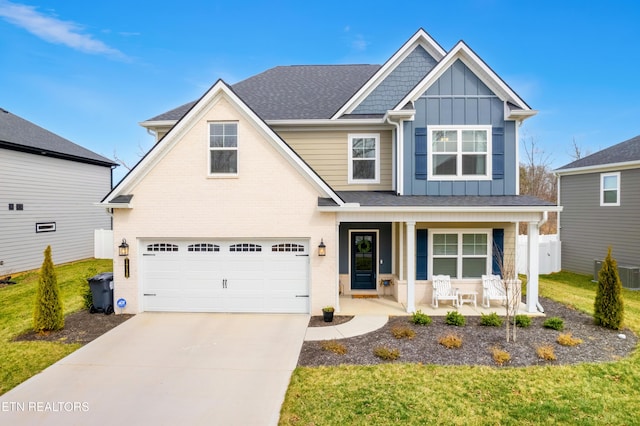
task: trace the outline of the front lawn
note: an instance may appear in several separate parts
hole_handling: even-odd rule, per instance
[[[462,424],[628,424],[636,424],[640,405],[640,353],[637,349],[630,358],[612,363],[516,368],[478,367],[457,367],[393,363],[377,366],[299,367],[294,371],[281,413],[280,425],[303,425],[316,424],[331,425]],[[540,277],[540,294],[588,313],[593,312],[596,284],[590,281],[591,277],[564,272]],[[623,290],[625,305],[625,324],[640,335],[640,292]]]
[[[29,330],[32,326],[35,295],[39,276],[39,269],[12,278],[17,284],[0,288],[0,395],[62,358],[78,349],[81,345],[47,342],[17,342],[11,341],[17,336]],[[86,279],[98,273],[112,271],[112,261],[91,259],[62,265],[55,267],[65,314],[74,312],[83,308],[83,291],[87,283]]]

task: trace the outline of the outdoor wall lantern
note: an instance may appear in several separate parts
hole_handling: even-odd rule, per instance
[[[119,256],[125,256],[124,263],[124,274],[125,278],[129,278],[130,274],[130,265],[129,258],[127,257],[129,254],[129,245],[127,244],[126,239],[123,238],[121,243],[118,248],[119,248]]]
[[[318,256],[322,256],[320,257],[326,256],[326,246],[323,241],[323,239],[321,239],[321,242],[318,247]]]
[[[129,254],[129,246],[126,241],[123,237],[122,242],[119,246],[119,256],[128,256]]]

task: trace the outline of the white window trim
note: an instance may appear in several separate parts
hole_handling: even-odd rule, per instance
[[[600,206],[620,206],[621,194],[620,190],[621,180],[621,172],[612,172],[610,173],[602,173],[600,176]],[[616,179],[617,185],[616,189],[617,195],[615,203],[610,203],[605,202],[604,197],[604,181],[606,177],[610,177],[615,175]]]
[[[454,229],[436,228],[428,231],[428,279],[430,280],[433,275],[433,262],[434,258],[433,237],[436,234],[458,234],[458,253],[455,257],[458,259],[456,276],[461,278],[451,278],[460,281],[477,281],[481,277],[473,278],[462,278],[462,261],[463,257],[475,257],[473,256],[463,256],[462,246],[463,244],[462,234],[487,234],[487,249],[485,273],[489,274],[492,270],[493,254],[493,233],[492,229],[487,229],[483,228],[479,229],[470,228],[460,229],[461,228]]]
[[[429,125],[427,129],[427,175],[429,180],[440,181],[468,181],[491,180],[493,175],[492,168],[492,125]],[[462,175],[462,162],[461,137],[458,138],[457,165],[457,175],[452,175],[442,176],[433,174],[433,156],[435,153],[432,148],[432,137],[433,131],[438,131],[441,130],[458,131],[460,134],[462,130],[484,130],[487,132],[486,175]]]
[[[240,170],[240,152],[239,148],[240,144],[240,126],[238,121],[228,120],[230,121],[211,121],[207,122],[207,141],[206,145],[207,151],[207,173],[209,178],[237,178]],[[214,148],[210,146],[211,130],[210,124],[236,124],[237,134],[236,147]],[[231,150],[235,148],[236,152],[236,173],[211,173],[211,152],[214,150]]]
[[[348,134],[348,184],[380,184],[380,134]],[[355,138],[373,138],[375,141],[375,179],[353,179],[353,156],[352,143]]]

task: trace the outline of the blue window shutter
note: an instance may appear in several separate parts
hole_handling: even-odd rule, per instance
[[[492,273],[497,275],[501,275],[501,265],[503,264],[504,254],[503,256],[504,246],[504,229],[493,229],[493,247],[492,251],[493,255],[492,264]]]
[[[427,137],[426,128],[415,128],[415,178],[417,179],[426,180],[427,174]]]
[[[428,264],[428,231],[425,229],[418,229],[416,232],[416,277],[417,280],[426,280],[428,276],[427,266]]]
[[[492,130],[492,176],[494,180],[499,179],[504,179],[505,169],[505,155],[504,128],[500,127],[494,127]]]

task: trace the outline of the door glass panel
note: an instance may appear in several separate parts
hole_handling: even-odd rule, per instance
[[[356,271],[372,271],[373,265],[373,238],[370,236],[355,236],[355,249]]]

